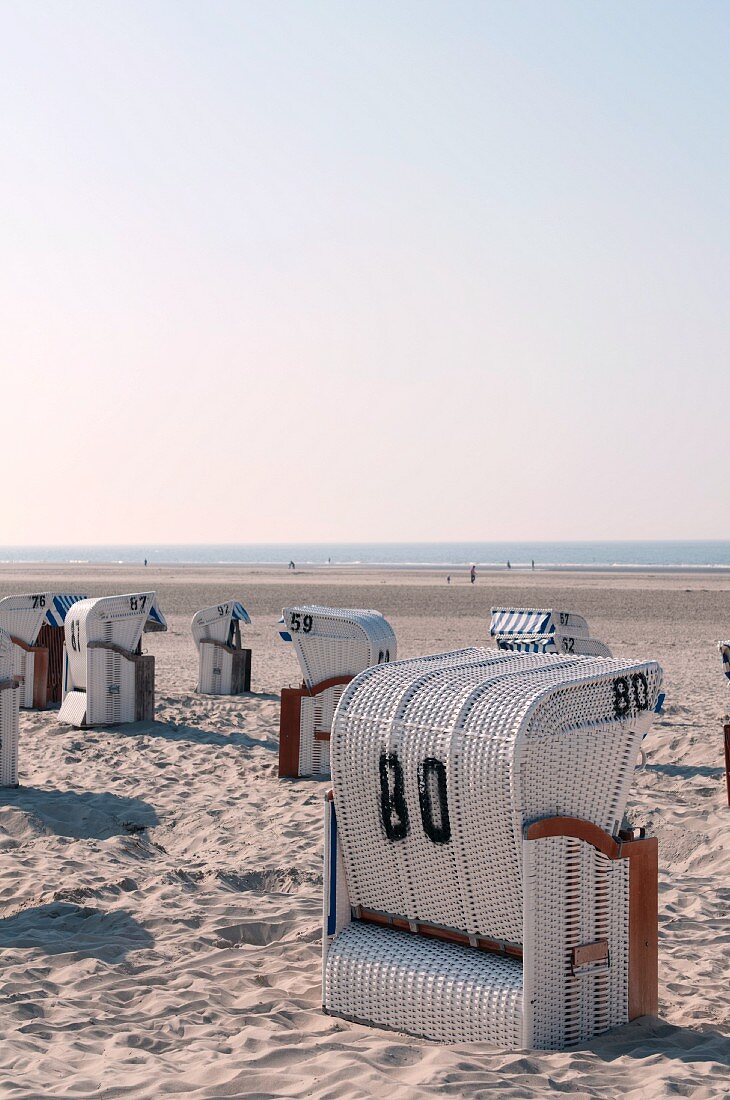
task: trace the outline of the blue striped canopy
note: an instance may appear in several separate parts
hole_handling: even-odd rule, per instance
[[[72,605],[87,597],[80,595],[62,594],[58,594],[53,596],[51,605],[47,608],[45,618],[46,622],[50,625],[55,627],[59,627],[63,626],[67,614]]]
[[[518,634],[522,633],[537,634],[544,634],[556,631],[551,610],[543,610],[512,608],[492,608],[490,631],[492,636],[500,634]]]

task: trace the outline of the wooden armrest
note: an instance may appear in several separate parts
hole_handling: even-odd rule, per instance
[[[551,817],[539,820],[528,825],[525,831],[525,839],[530,840],[536,840],[548,837],[557,837],[562,836],[578,839],[590,844],[604,855],[613,860],[620,858],[621,852],[621,843],[608,833],[592,822],[575,817]]]

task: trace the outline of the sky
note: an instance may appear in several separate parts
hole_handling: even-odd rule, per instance
[[[730,416],[730,66],[730,5],[723,2],[370,1],[0,0],[0,390],[3,463],[0,545],[368,540],[727,538]]]

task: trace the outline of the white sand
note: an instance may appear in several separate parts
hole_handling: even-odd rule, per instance
[[[730,633],[730,576],[670,577],[502,574],[482,577],[473,589],[460,574],[449,589],[440,575],[326,571],[294,576],[257,570],[0,567],[0,592],[58,587],[98,594],[156,587],[171,633],[147,638],[147,650],[157,655],[158,706],[155,724],[81,732],[58,726],[56,713],[21,714],[20,790],[0,792],[0,948],[2,952],[0,1076],[1,1097],[227,1096],[420,1097],[428,1095],[538,1097],[565,1092],[574,1097],[718,1097],[730,1095],[728,1023],[728,815],[724,786],[721,719],[730,706],[730,686],[722,676],[715,641]],[[491,603],[565,606],[580,611],[617,655],[657,657],[664,666],[668,710],[648,738],[649,766],[636,776],[631,815],[660,837],[660,1020],[641,1020],[570,1053],[510,1053],[483,1045],[448,1047],[335,1020],[320,1011],[321,801],[326,783],[277,780],[278,689],[299,679],[293,652],[278,641],[275,625],[283,603],[295,600],[378,607],[395,626],[401,657],[485,642]],[[194,695],[196,656],[188,628],[193,610],[229,596],[240,597],[253,616],[253,696],[218,700]]]

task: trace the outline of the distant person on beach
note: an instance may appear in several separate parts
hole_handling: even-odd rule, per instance
[[[293,560],[290,560],[289,565],[288,563],[288,568],[295,571],[295,564]]]
[[[474,584],[476,579],[476,568],[474,564],[472,564],[470,572],[470,580],[471,584]]]
[[[506,564],[508,570],[511,569],[511,564],[509,560],[508,559]]]
[[[446,580],[448,585],[450,585],[451,581],[451,579],[450,575],[447,575]]]
[[[535,563],[533,558],[531,562],[531,567],[534,572],[535,567]]]
[[[144,560],[144,566],[147,567],[148,563],[148,561],[146,557]]]

